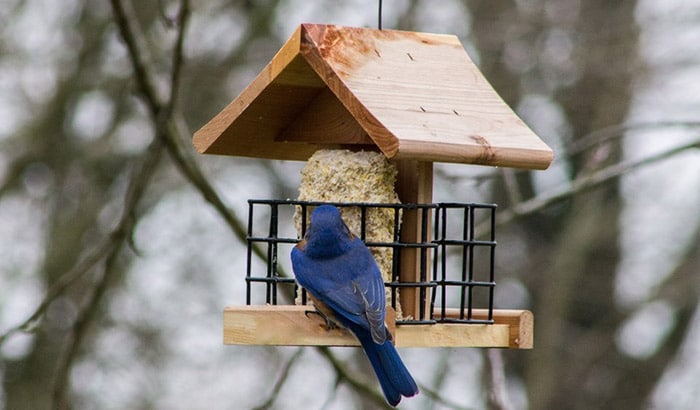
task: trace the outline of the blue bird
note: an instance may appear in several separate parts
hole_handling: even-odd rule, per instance
[[[358,339],[375,372],[387,400],[393,407],[399,403],[402,396],[409,397],[418,394],[418,387],[399,356],[391,341],[391,336],[385,325],[385,314],[386,308],[384,284],[378,267],[371,253],[361,240],[352,234],[344,222],[337,207],[322,204],[312,212],[310,223],[305,236],[292,250],[291,257],[294,273],[298,283],[305,288],[318,311],[324,316],[337,324],[350,330]]]

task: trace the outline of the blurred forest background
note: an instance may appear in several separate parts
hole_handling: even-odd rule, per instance
[[[301,163],[195,155],[190,142],[192,133],[234,98],[271,58],[300,22],[377,26],[377,1],[289,0],[164,0],[156,1],[0,0],[0,406],[9,409],[321,409],[382,408],[384,402],[357,349],[233,347],[221,345],[222,307],[244,302],[244,244],[241,238],[248,198],[295,198]],[[401,354],[421,386],[422,394],[401,404],[405,409],[694,409],[700,400],[700,212],[700,1],[628,0],[393,0],[384,2],[384,28],[456,34],[504,100],[555,150],[555,161],[548,171],[531,172],[471,166],[436,165],[435,201],[496,201],[499,205],[496,307],[532,309],[535,314],[535,350],[499,351],[476,349],[403,349]]]

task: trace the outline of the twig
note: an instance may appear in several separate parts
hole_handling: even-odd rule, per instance
[[[89,300],[82,309],[73,326],[72,337],[62,356],[59,360],[54,382],[53,394],[54,408],[67,408],[67,392],[69,377],[69,371],[88,328],[108,287],[109,282],[115,272],[115,262],[123,246],[131,236],[135,225],[136,219],[134,215],[135,210],[159,164],[163,152],[161,142],[156,138],[148,148],[142,162],[139,170],[132,178],[125,197],[125,203],[121,218],[115,231],[120,234],[114,235],[114,246],[110,248],[106,259],[104,271]]]
[[[94,267],[94,265],[103,259],[104,255],[112,251],[119,243],[124,234],[117,228],[86,256],[82,259],[69,271],[60,277],[48,290],[41,303],[27,319],[21,323],[15,326],[10,328],[0,336],[0,346],[2,346],[7,339],[16,333],[21,332],[30,333],[34,331],[49,305],[69,287],[72,283]]]
[[[485,356],[488,367],[488,372],[489,377],[488,382],[490,384],[489,395],[489,401],[492,408],[499,410],[509,410],[514,409],[509,398],[506,383],[506,379],[502,354],[500,350],[491,348],[492,349],[487,349]]]
[[[696,128],[700,127],[700,121],[660,121],[658,122],[645,122],[625,124],[619,124],[606,127],[595,130],[572,142],[565,152],[567,156],[575,155],[587,150],[594,146],[604,143],[610,140],[621,138],[629,131],[635,131],[665,128]]]
[[[133,17],[131,11],[127,11],[123,4],[120,0],[110,0],[114,14],[117,26],[127,48],[134,71],[134,76],[137,81],[139,89],[154,116],[157,117],[159,112],[163,105],[159,100],[154,82],[149,74],[142,56],[144,55],[142,51],[145,47],[139,46],[145,43],[134,28],[131,27],[130,21],[136,21]]]
[[[511,168],[504,168],[501,170],[506,190],[509,197],[510,203],[520,203],[522,200],[522,195],[519,188],[518,184],[517,177],[515,170]]]
[[[253,408],[253,410],[264,410],[270,408],[274,403],[278,396],[283,384],[287,381],[289,373],[292,367],[297,360],[303,354],[304,348],[300,346],[295,353],[287,362],[283,368],[281,373],[274,386],[272,391],[270,395],[266,401],[260,405]]]
[[[169,121],[167,131],[163,136],[163,139],[169,154],[174,161],[177,167],[186,179],[200,191],[206,201],[210,203],[219,213],[239,239],[245,242],[247,233],[246,229],[239,221],[232,210],[228,208],[216,191],[204,175],[200,168],[195,161],[188,159],[187,155],[181,147],[179,142],[181,134],[175,121]],[[266,258],[263,252],[258,255]]]
[[[99,305],[107,289],[111,278],[116,270],[114,266],[118,255],[126,242],[122,240],[111,252],[106,261],[104,271],[100,280],[95,287],[89,300],[81,310],[73,325],[70,339],[64,351],[58,361],[56,372],[54,376],[52,397],[54,409],[66,409],[70,408],[67,397],[69,385],[69,375],[72,364],[77,356],[79,349],[91,322],[97,313]]]
[[[450,371],[450,357],[453,349],[443,349],[440,353],[440,359],[437,364],[436,371],[433,372],[434,378],[432,385],[435,390],[440,390],[444,384]],[[434,400],[430,405],[429,409],[434,409],[438,403],[438,402]],[[421,391],[423,391],[423,386],[421,386]]]
[[[245,243],[247,239],[247,230],[232,210],[230,210],[204,175],[201,169],[194,160],[190,159],[182,148],[179,142],[183,134],[175,121],[168,121],[168,131],[163,137],[168,152],[179,170],[188,181],[199,190],[205,200],[211,204],[224,220],[234,234],[240,241]],[[267,261],[267,255],[265,251],[258,246],[253,246],[252,249],[254,254],[263,261]],[[280,265],[277,272],[281,276],[287,276],[287,274]]]
[[[170,156],[174,161],[178,169],[190,183],[198,189],[207,202],[211,204],[229,226],[238,239],[245,243],[247,233],[245,228],[239,221],[234,212],[227,207],[212,185],[208,181],[195,161],[187,156],[179,141],[184,139],[186,133],[182,131],[182,123],[159,102],[151,84],[150,76],[143,63],[138,44],[142,44],[136,33],[128,22],[130,17],[122,5],[121,0],[111,0],[120,33],[126,45],[134,70],[134,74],[142,94],[153,115],[156,119],[158,132],[157,137],[162,139]],[[182,12],[188,10],[187,5],[183,4],[180,11],[180,30],[184,31],[186,19]],[[258,247],[253,247],[255,255],[265,260],[267,256],[263,250]],[[178,81],[178,75],[173,75],[171,79],[177,87]],[[177,40],[180,44],[175,48],[181,47],[184,40]],[[181,49],[174,54],[182,53]]]
[[[348,372],[346,366],[338,360],[328,347],[320,346],[316,350],[329,361],[336,373],[339,382],[346,382],[365,397],[369,398],[378,406],[387,409],[394,409],[386,401],[382,394],[366,383]]]
[[[172,58],[172,68],[170,82],[170,97],[166,109],[166,115],[170,116],[174,111],[177,104],[178,94],[180,89],[182,68],[184,64],[184,57],[183,50],[185,35],[190,14],[190,9],[189,0],[182,0],[177,18],[177,23],[178,31]]]
[[[336,379],[333,388],[329,389],[329,394],[319,408],[321,410],[322,410],[326,409],[330,407],[332,402],[334,401],[337,395],[337,389],[341,382],[341,378],[336,375]]]
[[[508,209],[500,211],[496,223],[502,225],[509,223],[517,218],[537,212],[553,204],[561,201],[577,193],[584,192],[639,168],[664,160],[687,150],[700,148],[700,137],[690,142],[658,153],[642,159],[618,163],[575,179],[569,185],[558,188],[517,204]],[[490,225],[482,222],[475,230],[478,237],[490,231]]]
[[[123,240],[130,237],[130,233],[133,228],[133,212],[147,184],[148,179],[154,170],[157,162],[162,152],[162,145],[159,140],[154,140],[149,147],[145,158],[143,168],[139,174],[132,179],[132,184],[126,195],[123,213],[117,225],[103,241],[84,257],[70,270],[59,278],[48,290],[42,301],[32,314],[23,322],[9,329],[0,336],[0,346],[11,336],[18,332],[32,332],[42,318],[50,304],[78,279],[92,269],[106,255],[113,253]]]
[[[446,407],[457,410],[471,410],[474,408],[465,407],[445,398],[440,394],[434,390],[426,386],[421,384],[420,387],[421,394],[423,394],[428,397],[434,401],[439,403]]]

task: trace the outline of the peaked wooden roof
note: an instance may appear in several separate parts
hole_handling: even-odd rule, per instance
[[[351,147],[378,149],[389,158],[478,164],[543,169],[549,166],[554,154],[502,100],[472,62],[456,36],[326,25],[302,24],[257,77],[238,97],[195,133],[193,142],[198,152],[276,159],[305,160],[320,148]]]

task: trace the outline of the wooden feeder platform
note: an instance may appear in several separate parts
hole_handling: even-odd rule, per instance
[[[310,346],[359,346],[357,339],[345,329],[327,329],[324,321],[314,315],[305,315],[312,306],[301,306],[263,305],[226,307],[224,311],[224,344],[235,345],[287,345]],[[533,348],[533,314],[527,310],[493,310],[493,324],[457,324],[443,323],[419,325],[394,325],[391,317],[393,311],[388,307],[386,321],[396,347],[490,347],[524,349]],[[474,309],[472,315],[476,318],[486,318],[487,311]],[[449,314],[458,318],[459,310],[450,310]]]

